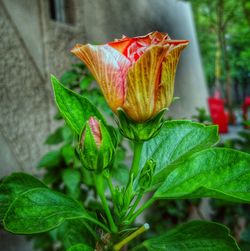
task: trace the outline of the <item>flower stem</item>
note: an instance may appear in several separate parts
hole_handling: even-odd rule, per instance
[[[117,232],[117,228],[112,217],[107,201],[104,193],[103,178],[102,174],[96,174],[95,176],[95,180],[96,184],[97,192],[100,198],[105,212],[109,222],[110,226],[112,232],[115,233]]]
[[[99,240],[99,238],[95,231],[93,230],[85,220],[82,220],[82,223],[86,228],[92,235],[96,240]]]
[[[107,181],[108,185],[112,198],[112,199],[114,203],[115,194],[115,190],[111,179],[110,176],[105,176],[105,177]]]
[[[143,142],[134,142],[134,155],[132,165],[130,171],[130,181],[132,177],[132,175],[134,179],[137,175],[139,170],[140,158],[143,145]]]
[[[136,208],[141,200],[143,196],[143,194],[144,193],[140,192],[137,197],[134,203],[127,216],[127,218],[130,218]]]
[[[110,232],[110,230],[103,224],[96,219],[91,217],[87,217],[86,220],[91,222],[99,226],[104,230],[108,232]]]
[[[139,235],[148,230],[149,228],[149,224],[146,223],[130,235],[128,236],[120,242],[115,245],[114,246],[114,251],[118,251],[125,245],[135,238]]]
[[[154,203],[155,199],[154,197],[151,197],[146,203],[133,214],[130,218],[127,223],[128,225],[132,223],[145,209],[149,207]]]

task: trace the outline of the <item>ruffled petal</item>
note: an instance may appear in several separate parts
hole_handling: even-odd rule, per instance
[[[126,99],[123,108],[127,115],[132,119],[137,122],[142,122],[147,120],[152,117],[154,110],[156,100],[155,99],[155,92],[160,80],[161,68],[162,62],[165,57],[169,47],[169,45],[161,46],[153,45],[145,52],[133,66],[129,69],[127,77],[127,86]]]
[[[173,98],[174,88],[175,75],[178,62],[179,62],[180,55],[183,49],[188,45],[188,41],[184,40],[186,41],[174,41],[170,48],[162,64],[161,77],[158,88],[156,90],[156,95],[155,99],[156,101],[154,110],[154,114],[156,114],[161,110],[166,107],[168,107],[171,103]]]
[[[96,46],[88,44],[86,45],[81,45],[77,44],[71,51],[84,62],[91,72],[99,84],[102,91],[107,102],[112,110],[116,111],[117,108],[122,106],[124,102],[126,88],[125,84],[125,80],[127,72],[131,64],[129,60],[119,52],[108,45],[98,45]]]
[[[109,42],[108,45],[115,49],[124,55],[125,55],[128,47],[128,46],[135,40],[127,37],[125,37],[123,38],[118,40],[112,41],[114,42]]]

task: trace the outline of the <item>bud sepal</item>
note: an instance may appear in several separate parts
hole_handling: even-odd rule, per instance
[[[144,191],[148,189],[151,186],[154,172],[155,172],[156,165],[156,161],[152,159],[148,159],[150,160],[147,160],[144,166],[141,171],[139,176],[138,183],[140,191]]]
[[[151,119],[147,121],[140,123],[131,120],[121,108],[117,108],[117,123],[119,127],[120,133],[125,137],[133,141],[137,142],[141,142],[146,141],[156,136],[159,132],[164,122],[164,121],[163,117],[167,109],[167,108],[163,109],[155,116]]]

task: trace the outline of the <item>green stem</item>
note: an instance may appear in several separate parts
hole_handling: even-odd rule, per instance
[[[106,232],[110,232],[110,230],[103,224],[97,220],[91,217],[87,217],[89,218],[86,218],[86,220],[91,222],[99,226],[105,230]]]
[[[110,226],[112,232],[115,233],[117,232],[117,228],[114,222],[108,205],[104,192],[103,178],[102,174],[96,174],[95,176],[95,180],[97,191],[98,194],[100,198],[104,209],[109,222]]]
[[[133,178],[137,177],[138,172],[139,170],[140,158],[143,145],[143,142],[134,142],[134,155],[132,165],[130,171],[130,181],[133,175]]]
[[[154,197],[151,197],[146,203],[133,214],[130,218],[127,223],[128,225],[132,223],[145,209],[149,207],[154,203],[155,199]]]
[[[128,236],[120,242],[115,245],[114,246],[114,251],[118,251],[125,245],[135,238],[139,235],[148,230],[149,228],[149,226],[146,222],[145,224],[130,235]]]
[[[130,218],[136,208],[141,200],[143,196],[143,194],[144,193],[140,192],[137,197],[134,203],[127,216],[127,218]]]
[[[82,223],[92,235],[96,240],[99,240],[99,238],[95,231],[94,231],[88,223],[84,220],[82,220]]]
[[[113,202],[114,202],[115,194],[115,190],[112,182],[110,176],[106,177],[108,176],[105,176],[109,187],[109,191],[110,190]]]

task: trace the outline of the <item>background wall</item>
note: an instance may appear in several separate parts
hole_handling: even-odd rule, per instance
[[[0,177],[9,174],[14,171],[25,171],[35,174],[37,161],[48,149],[43,143],[47,135],[56,126],[52,119],[55,112],[55,108],[49,78],[50,72],[59,77],[69,66],[73,62],[78,60],[69,52],[76,42],[81,43],[90,42],[101,43],[118,38],[123,34],[130,36],[142,35],[155,30],[168,32],[172,39],[190,39],[190,44],[182,55],[179,65],[176,80],[175,96],[182,98],[171,107],[169,115],[179,118],[184,117],[190,117],[195,111],[195,107],[206,107],[206,101],[207,93],[190,5],[181,1],[171,0],[126,0],[122,1],[112,0],[66,0],[69,13],[75,19],[72,25],[52,20],[50,12],[50,0],[0,0],[0,36],[1,40],[0,47]],[[23,238],[11,236],[0,232],[0,249],[7,251],[13,250],[17,251],[30,250],[30,245],[25,248]]]

